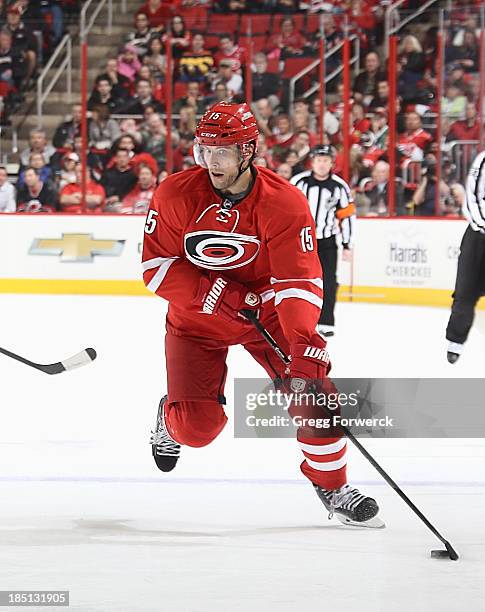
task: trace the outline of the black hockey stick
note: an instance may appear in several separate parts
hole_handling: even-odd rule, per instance
[[[73,356],[61,361],[51,364],[44,365],[35,363],[8,350],[0,347],[0,353],[5,355],[29,366],[51,375],[74,369],[85,365],[96,359],[97,354],[93,348],[87,348]]]
[[[402,490],[399,486],[377,462],[346,426],[339,424],[339,427],[377,471],[421,520],[436,537],[444,544],[446,551],[442,550],[431,550],[431,558],[449,558],[456,561],[459,557],[453,547],[438,531]],[[242,313],[256,328],[283,362],[287,365],[291,364],[291,359],[285,353],[271,335],[257,318],[256,312],[249,310],[241,310]],[[327,409],[324,404],[322,407],[329,418],[333,417]]]

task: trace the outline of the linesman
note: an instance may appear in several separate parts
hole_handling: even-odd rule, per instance
[[[326,337],[333,336],[335,327],[334,311],[337,291],[337,256],[338,250],[336,237],[340,231],[343,249],[342,257],[344,261],[350,261],[352,256],[351,252],[355,221],[355,208],[349,186],[344,180],[332,172],[335,157],[333,148],[328,145],[317,145],[310,152],[311,163],[312,169],[298,174],[291,178],[291,182],[303,192],[308,200],[311,212],[315,220],[318,246],[318,252],[323,272],[324,294],[323,306],[317,328],[318,332]]]
[[[446,337],[449,342],[447,353],[447,359],[452,364],[457,361],[462,352],[474,319],[475,307],[479,298],[485,294],[485,151],[476,156],[467,176],[465,205],[463,211],[470,223],[466,230],[461,242],[451,314],[446,331]]]

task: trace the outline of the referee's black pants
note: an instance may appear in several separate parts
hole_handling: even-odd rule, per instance
[[[337,269],[337,259],[338,251],[335,236],[328,238],[318,239],[318,252],[323,272],[324,295],[323,306],[319,320],[319,324],[334,326],[334,311],[338,284],[336,275]]]
[[[478,300],[485,292],[485,235],[473,230],[469,225],[461,243],[457,274],[451,314],[446,331],[446,339],[452,342],[463,344],[466,340],[473,322],[475,307]]]

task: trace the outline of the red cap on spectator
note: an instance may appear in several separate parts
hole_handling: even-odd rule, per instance
[[[7,9],[7,13],[13,14],[22,15],[23,11],[21,7],[17,5],[12,5]]]

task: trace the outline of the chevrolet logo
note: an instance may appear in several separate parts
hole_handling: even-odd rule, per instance
[[[123,249],[125,240],[108,240],[94,239],[92,234],[73,234],[62,234],[62,238],[58,239],[35,239],[29,251],[30,255],[47,255],[60,256],[60,262],[79,263],[92,263],[94,260],[94,256],[119,256]]]

